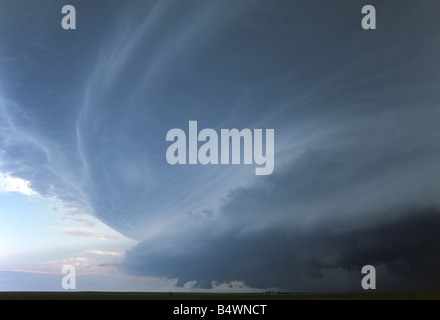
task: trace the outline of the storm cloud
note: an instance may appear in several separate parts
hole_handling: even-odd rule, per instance
[[[440,65],[438,61],[440,49],[440,5],[435,1],[369,1],[377,10],[377,30],[361,29],[363,1],[136,1],[91,3],[79,0],[72,2],[77,12],[77,30],[62,30],[60,7],[54,0],[32,8],[24,1],[3,1],[0,7],[1,32],[0,59],[0,173],[30,181],[29,187],[40,195],[58,199],[81,214],[91,214],[122,234],[140,242],[136,247],[128,251],[119,269],[130,274],[174,278],[179,287],[190,281],[202,288],[240,280],[250,287],[303,291],[360,291],[361,267],[368,264],[376,266],[379,290],[438,290],[440,284],[434,270],[439,266],[440,154]],[[197,120],[200,128],[266,128],[275,129],[275,169],[271,176],[255,176],[253,165],[169,165],[166,160],[166,132],[173,128],[187,128],[190,120]]]

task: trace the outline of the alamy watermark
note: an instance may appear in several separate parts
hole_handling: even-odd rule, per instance
[[[61,282],[62,288],[65,290],[73,289],[74,291],[76,288],[76,270],[74,266],[70,265],[64,265],[62,268],[62,273],[67,275],[63,277],[63,278]]]
[[[361,19],[361,25],[364,30],[376,30],[376,8],[372,5],[364,5],[361,10],[361,13],[366,15]],[[72,5],[64,5],[60,13],[65,14],[62,19],[61,25],[64,30],[76,30],[76,8]]]
[[[362,288],[365,290],[374,289],[372,290],[376,289],[376,271],[374,266],[370,265],[366,265],[361,269],[362,274],[366,274],[363,278],[361,282]]]
[[[211,164],[241,164],[241,158],[243,158],[243,164],[255,164],[261,166],[255,168],[255,175],[271,175],[274,169],[274,129],[266,129],[264,133],[262,129],[256,129],[252,130],[247,128],[241,130],[235,129],[220,129],[220,149],[219,146],[219,135],[214,129],[206,128],[198,132],[197,121],[189,121],[188,132],[188,136],[182,129],[176,128],[169,130],[166,135],[166,141],[174,142],[168,148],[166,152],[166,158],[168,163],[172,165],[179,164],[183,165],[188,164],[200,164],[204,165]],[[199,141],[203,143],[199,149]]]

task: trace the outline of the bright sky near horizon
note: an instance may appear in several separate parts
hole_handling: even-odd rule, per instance
[[[62,290],[61,280],[64,275],[61,271],[62,266],[68,264],[77,267],[78,277],[89,275],[99,275],[103,277],[114,277],[111,265],[123,259],[124,251],[137,243],[114,231],[89,215],[74,215],[59,202],[55,199],[44,198],[32,191],[27,181],[17,178],[11,178],[8,174],[3,174],[0,183],[0,232],[1,236],[0,249],[0,279],[4,279],[5,273],[14,274],[7,284],[2,283],[0,290],[4,291],[29,290]],[[32,281],[32,275],[37,276],[42,274],[53,277],[53,281]],[[81,287],[97,290],[111,290],[112,286],[98,285],[94,287],[89,284]],[[112,290],[122,290],[125,288],[114,285]],[[128,285],[125,290],[131,289]],[[113,282],[108,280],[108,285]],[[15,278],[17,283],[11,280]]]

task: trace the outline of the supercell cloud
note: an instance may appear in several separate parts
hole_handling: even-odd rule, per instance
[[[304,291],[344,291],[360,289],[361,267],[368,264],[376,266],[379,290],[439,290],[440,279],[436,274],[440,261],[440,78],[440,35],[440,4],[436,1],[370,1],[377,8],[377,30],[363,31],[361,24],[363,1],[123,1],[73,1],[77,12],[77,31],[61,29],[61,6],[55,1],[46,1],[40,6],[31,6],[25,1],[2,1],[0,11],[0,172],[29,181],[31,189],[47,197],[55,197],[81,212],[89,213],[123,234],[141,242],[127,253],[119,268],[129,274],[177,278],[179,287],[190,281],[203,288],[239,280],[249,287]],[[272,175],[255,177],[253,165],[169,165],[166,160],[166,132],[174,127],[186,130],[193,119],[202,128],[275,129],[275,166]]]

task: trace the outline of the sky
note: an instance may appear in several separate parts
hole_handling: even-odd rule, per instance
[[[76,30],[64,30],[60,24],[64,16],[60,1],[0,0],[0,291],[61,290],[62,266],[70,263],[77,269],[77,290],[148,291],[253,291],[332,292],[361,290],[362,266],[375,266],[378,291],[427,291],[440,289],[440,125],[440,33],[440,3],[435,0],[394,0],[274,1],[252,0],[69,1],[76,9]],[[255,175],[255,165],[240,164],[220,165],[172,165],[167,162],[167,132],[176,127],[188,132],[189,121],[197,121],[198,129],[274,129],[274,169],[271,175]],[[361,8],[367,4],[375,6],[377,19],[376,30],[363,30]]]

